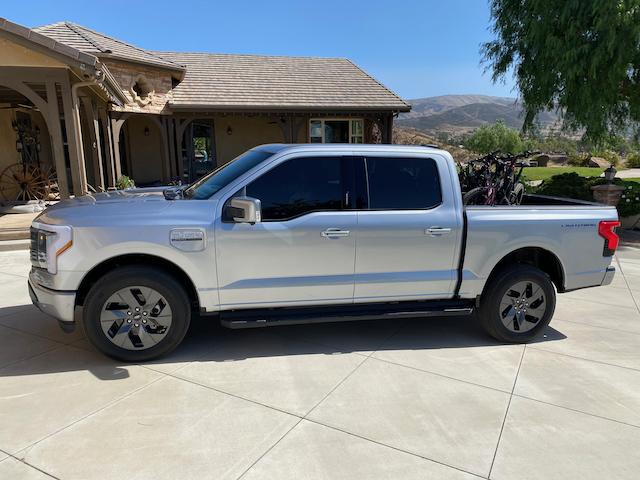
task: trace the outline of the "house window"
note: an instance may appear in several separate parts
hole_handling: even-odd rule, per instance
[[[309,125],[310,143],[364,143],[364,128],[362,119],[311,119]]]

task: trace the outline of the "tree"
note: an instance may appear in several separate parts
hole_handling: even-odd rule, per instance
[[[564,114],[565,127],[576,130],[584,129],[586,138],[599,141],[614,133],[629,133],[629,125],[637,127],[640,117],[640,0],[490,0],[493,29],[496,39],[483,45],[484,60],[492,71],[494,81],[502,79],[513,70],[525,109],[524,130],[530,129],[539,111],[557,109]]]
[[[503,121],[498,121],[491,125],[484,125],[475,130],[465,142],[465,147],[477,153],[484,154],[498,150],[507,153],[518,153],[524,150],[524,144],[517,131],[506,126]]]

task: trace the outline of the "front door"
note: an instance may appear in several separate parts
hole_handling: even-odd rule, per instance
[[[362,303],[376,301],[438,299],[450,298],[454,290],[457,265],[455,261],[458,237],[461,233],[460,222],[450,194],[451,189],[447,184],[443,190],[436,160],[425,157],[366,157],[365,174],[368,180],[368,208],[358,211],[358,226],[354,301]],[[444,169],[443,182],[450,179],[448,172]]]
[[[237,193],[261,200],[262,221],[253,225],[220,219],[216,226],[216,249],[220,302],[224,308],[241,308],[306,305],[334,303],[350,303],[353,299],[356,212],[344,210],[347,193],[343,179],[344,161],[341,157],[299,157],[283,161],[249,183]]]

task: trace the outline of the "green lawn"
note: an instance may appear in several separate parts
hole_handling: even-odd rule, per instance
[[[555,175],[574,172],[584,177],[596,177],[600,176],[604,169],[585,167],[526,167],[523,172],[523,174],[528,181],[541,180],[545,180]]]

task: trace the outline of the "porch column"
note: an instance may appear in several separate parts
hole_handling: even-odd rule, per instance
[[[89,128],[89,134],[91,145],[91,152],[94,176],[98,184],[93,186],[105,192],[105,177],[102,164],[102,153],[100,147],[100,132],[97,114],[96,113],[94,103],[90,98],[82,97],[80,99],[83,106]]]
[[[122,176],[121,170],[120,145],[120,134],[122,127],[124,123],[128,117],[128,115],[122,117],[118,119],[111,119],[111,129],[113,146],[114,169],[116,181]]]
[[[70,82],[66,78],[62,85],[62,95],[64,114],[65,127],[67,135],[68,148],[72,178],[74,195],[79,196],[87,193],[87,183],[85,167],[84,154],[82,146],[82,140],[80,136],[79,113],[78,107],[73,105]]]
[[[69,198],[70,194],[68,182],[63,140],[61,127],[56,86],[54,81],[47,81],[46,86],[48,105],[48,109],[46,121],[48,128],[50,137],[56,171],[59,192],[62,199]]]
[[[175,124],[173,118],[165,118],[165,127],[167,131],[168,142],[169,156],[170,167],[171,175],[176,177],[181,178],[181,174],[177,170],[177,157],[175,135]]]
[[[384,115],[383,119],[382,138],[382,144],[392,144],[393,118],[393,113]]]
[[[117,180],[115,172],[115,161],[113,149],[113,140],[111,123],[105,108],[99,106],[98,111],[98,115],[99,119],[102,124],[105,135],[104,141],[106,158],[105,158],[107,182],[107,187],[115,187],[116,180]]]

